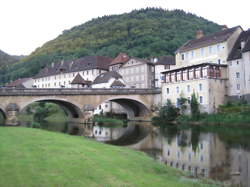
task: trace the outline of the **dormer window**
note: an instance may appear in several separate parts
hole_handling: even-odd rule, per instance
[[[184,60],[185,59],[185,55],[183,54],[181,54],[181,59]]]

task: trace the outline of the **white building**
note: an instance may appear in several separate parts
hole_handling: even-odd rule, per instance
[[[87,56],[82,58],[71,61],[66,62],[62,61],[58,63],[52,63],[52,65],[41,70],[34,78],[34,86],[38,88],[63,88],[61,87],[70,88],[79,87],[79,85],[73,85],[71,84],[74,79],[75,79],[77,75],[80,75],[84,81],[89,82],[89,81],[93,82],[96,77],[102,73],[107,72],[108,70],[109,65],[112,60],[111,58],[99,56]],[[80,86],[81,87],[84,85]]]
[[[162,87],[162,100],[163,104],[169,99],[178,106],[178,101],[180,97],[184,97],[190,99],[192,94],[195,93],[200,103],[202,112],[206,112],[210,113],[215,112],[218,106],[225,103],[227,91],[227,82],[228,78],[227,67],[227,60],[228,56],[240,34],[242,32],[242,28],[238,26],[233,28],[223,30],[207,36],[203,36],[201,30],[197,34],[197,38],[187,42],[176,51],[176,67],[171,70],[163,72],[165,78]]]
[[[228,58],[228,73],[229,77],[228,92],[229,100],[234,100],[243,99],[249,102],[250,100],[250,30],[241,33],[232,50]]]
[[[155,87],[157,88],[161,88],[162,85],[161,84],[164,78],[162,74],[161,73],[167,70],[168,70],[172,69],[175,65],[175,57],[171,56],[163,56],[159,58],[159,59],[160,60],[156,59],[158,61],[154,63],[155,67]]]
[[[96,77],[92,84],[92,88],[112,88],[117,89],[117,88],[121,89],[126,87],[125,83],[122,77],[118,72],[114,71],[109,71],[111,72],[107,72],[103,73]],[[94,114],[98,114],[102,113],[104,114],[108,112],[121,113],[125,113],[125,110],[119,104],[112,102],[108,101],[101,104],[95,109]]]

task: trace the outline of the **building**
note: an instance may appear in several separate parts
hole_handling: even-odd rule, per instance
[[[175,65],[175,57],[173,56],[163,56],[158,59],[160,60],[156,59],[154,60],[156,60],[155,65],[155,87],[157,88],[161,88],[161,84],[163,79],[163,77],[161,73],[167,70],[168,70],[172,69]]]
[[[109,71],[111,72],[106,72],[99,75],[96,78],[93,82],[92,84],[92,88],[125,88],[126,86],[124,81],[122,77],[118,72],[114,71]]]
[[[228,29],[224,28],[218,32],[207,36],[203,36],[203,32],[199,31],[197,33],[196,39],[187,42],[176,51],[176,67],[172,69],[163,72],[164,80],[162,84],[162,99],[163,105],[169,98],[177,107],[179,104],[179,98],[184,97],[190,99],[192,94],[195,93],[201,106],[201,112],[215,113],[218,106],[225,103],[226,99],[228,78],[227,61],[228,56],[243,29],[239,26]]]
[[[22,78],[18,79],[7,84],[5,86],[9,88],[32,88],[34,81],[32,78]]]
[[[102,73],[107,72],[109,68],[109,65],[113,59],[107,57],[97,56],[87,56],[71,61],[62,61],[58,63],[52,63],[52,65],[41,70],[34,78],[34,86],[38,88],[71,88],[78,87],[80,88],[86,86],[89,81],[94,81],[95,78]],[[82,85],[81,81],[84,81],[84,83]],[[73,84],[70,83],[74,80]],[[80,83],[78,84],[79,80]]]
[[[118,72],[114,71],[109,71],[111,72],[107,72],[103,73],[96,77],[92,84],[92,88],[125,88],[126,86],[124,81],[122,77]],[[104,114],[108,112],[121,113],[125,113],[125,111],[119,104],[112,102],[108,101],[103,103],[102,103],[95,109],[94,114],[99,114],[103,113]]]
[[[230,100],[234,100],[243,99],[249,102],[250,102],[250,30],[241,33],[232,50],[228,57],[228,73],[229,77],[228,94],[228,99]]]
[[[134,57],[129,57],[127,54],[121,53],[110,63],[109,69],[111,71],[117,71],[123,78],[125,82],[128,87],[137,88],[151,88],[155,87],[154,82],[155,77],[154,64],[146,60]]]

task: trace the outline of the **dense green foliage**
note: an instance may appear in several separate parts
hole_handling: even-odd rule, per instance
[[[177,116],[178,118],[179,109],[174,106],[169,99],[168,99],[166,104],[161,107],[160,108],[158,115],[158,116],[152,118],[152,123],[156,126],[161,126],[169,122],[176,120]]]
[[[53,62],[55,62],[61,59],[72,59],[81,57],[87,55],[100,55],[114,57],[121,52],[125,52],[132,56],[145,58],[154,57],[165,55],[173,55],[176,49],[186,42],[186,41],[195,37],[195,34],[198,29],[202,29],[205,34],[216,32],[220,29],[220,26],[210,21],[192,14],[179,10],[170,11],[161,9],[151,8],[147,8],[147,9],[135,10],[129,13],[118,15],[106,16],[94,19],[64,32],[55,39],[46,43],[41,47],[37,49],[21,63],[15,64],[4,71],[0,71],[0,82],[5,82],[11,79],[15,79],[21,76],[22,77],[32,76],[38,72],[43,67]]]
[[[108,145],[77,136],[71,136],[60,133],[49,132],[37,129],[27,128],[19,128],[1,127],[0,132],[0,142],[5,142],[0,145],[1,158],[0,156],[0,186],[18,186],[22,187],[31,186],[62,186],[66,187],[93,186],[111,186],[150,187],[154,186],[161,187],[186,187],[213,186],[203,183],[200,179],[195,180],[189,179],[183,174],[176,170],[168,167],[155,161],[141,152],[135,151],[128,148]]]
[[[191,96],[190,107],[191,111],[191,115],[193,119],[199,119],[200,115],[199,103],[195,94],[194,92]]]

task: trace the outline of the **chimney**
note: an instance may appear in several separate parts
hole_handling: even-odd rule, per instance
[[[204,35],[202,30],[197,30],[196,35],[196,39],[199,39],[203,37]]]
[[[227,30],[228,29],[227,25],[222,25],[222,30]]]
[[[245,43],[245,41],[241,41],[241,50],[243,50],[245,46],[246,41]]]

